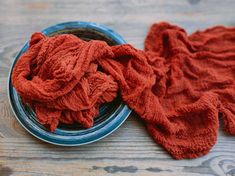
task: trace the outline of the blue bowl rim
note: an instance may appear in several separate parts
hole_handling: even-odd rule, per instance
[[[94,130],[90,129],[90,133],[84,133],[86,134],[79,133],[83,136],[78,136],[72,135],[65,139],[64,137],[47,131],[37,130],[40,128],[35,124],[30,124],[28,120],[26,119],[27,115],[23,112],[22,107],[20,107],[19,103],[12,101],[19,96],[13,93],[15,91],[11,83],[11,76],[12,70],[16,62],[23,53],[27,50],[29,45],[29,40],[17,54],[14,59],[9,72],[7,86],[9,103],[13,113],[16,118],[21,125],[31,134],[37,138],[41,140],[55,145],[66,146],[78,146],[87,144],[95,142],[107,136],[113,132],[121,126],[130,114],[132,111],[129,107],[122,102],[117,111],[110,115],[114,117],[106,119],[103,124],[99,124],[99,128]],[[44,29],[41,32],[46,35],[49,35],[64,29],[68,29],[85,28],[92,29],[101,33],[115,41],[118,44],[126,44],[125,40],[117,33],[111,29],[103,25],[98,24],[93,22],[77,21],[73,21],[67,22],[57,24]],[[24,115],[18,115],[23,114]]]

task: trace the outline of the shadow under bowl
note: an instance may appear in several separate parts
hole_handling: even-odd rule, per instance
[[[124,104],[119,96],[114,100],[110,103],[103,104],[100,108],[100,113],[94,120],[94,126],[86,130],[77,124],[71,125],[59,124],[59,125],[55,132],[49,132],[44,126],[40,124],[33,110],[22,102],[20,97],[12,85],[11,80],[11,76],[12,70],[15,64],[20,57],[29,47],[29,43],[27,42],[20,51],[15,58],[11,67],[8,80],[8,95],[11,107],[14,114],[16,118],[25,129],[34,136],[46,142],[51,143],[56,145],[69,146],[77,146],[86,144],[94,142],[99,140],[110,134],[118,128],[127,118],[131,112],[127,105]],[[60,34],[73,34],[86,41],[93,40],[100,40],[104,41],[110,45],[110,46],[122,44],[126,43],[121,36],[105,26],[94,23],[88,22],[71,22],[61,23],[47,28],[42,31],[46,36],[52,36]]]

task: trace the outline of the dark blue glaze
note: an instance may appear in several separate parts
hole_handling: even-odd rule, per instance
[[[8,82],[8,95],[12,109],[17,119],[24,128],[30,133],[36,137],[46,142],[58,145],[67,146],[77,146],[86,144],[94,142],[101,139],[110,134],[118,128],[127,118],[131,112],[127,105],[125,105],[118,97],[114,102],[104,105],[100,108],[100,115],[96,117],[94,126],[88,129],[76,129],[57,128],[55,132],[50,132],[43,126],[38,122],[36,117],[34,113],[31,108],[23,104],[19,96],[16,91],[12,85],[10,75],[11,77],[12,69],[16,62],[20,57],[28,48],[28,41],[16,56],[11,68],[9,75]],[[102,34],[113,41],[117,45],[126,43],[121,36],[110,29],[104,26],[95,23],[87,22],[67,22],[65,23],[61,23],[47,28],[42,31],[45,35],[52,35],[58,32],[72,30],[76,29],[81,28],[85,30],[92,30]]]

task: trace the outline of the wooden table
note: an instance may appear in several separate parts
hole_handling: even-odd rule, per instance
[[[220,130],[217,144],[213,148],[208,155],[197,159],[177,161],[173,159],[149,137],[142,123],[133,115],[116,131],[111,135],[98,142],[80,147],[61,147],[48,144],[41,141],[33,137],[24,130],[15,119],[10,109],[7,94],[7,78],[10,66],[14,57],[24,43],[34,31],[39,31],[46,27],[60,22],[77,20],[98,22],[108,26],[118,32],[130,43],[139,48],[143,48],[143,41],[149,26],[154,22],[161,21],[169,21],[184,27],[190,34],[197,29],[203,29],[209,26],[219,24],[231,26],[235,26],[235,1],[231,0],[190,0],[170,1],[160,0],[156,1],[152,0],[132,0],[127,2],[126,0],[100,0],[96,1],[88,0],[83,0],[79,1],[75,0],[68,1],[64,0],[37,1],[27,0],[1,0],[0,3],[0,176],[51,176],[106,175],[146,175],[177,176],[181,175],[188,176],[206,175],[235,176],[235,137],[228,136]]]

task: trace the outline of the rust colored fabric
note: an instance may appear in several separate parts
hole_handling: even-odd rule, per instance
[[[55,130],[59,122],[70,124],[77,122],[87,128],[93,126],[93,119],[98,113],[99,107],[102,103],[111,101],[116,97],[118,89],[124,102],[136,112],[146,125],[148,131],[155,141],[161,145],[176,159],[194,158],[207,154],[216,142],[220,116],[222,118],[224,129],[227,133],[235,135],[235,28],[228,28],[221,26],[214,27],[203,31],[198,31],[188,36],[184,29],[167,23],[161,23],[153,24],[146,38],[144,51],[138,50],[127,44],[112,47],[101,41],[83,41],[75,36],[66,34],[54,36],[49,38],[40,33],[36,33],[32,35],[29,48],[16,63],[12,75],[12,83],[25,103],[29,103],[34,109],[41,123],[49,126],[51,131]],[[102,68],[102,72],[97,70],[98,66]]]
[[[40,122],[49,127],[51,131],[54,131],[59,123],[71,124],[77,122],[87,129],[93,125],[93,118],[99,114],[99,107],[101,103],[113,101],[117,94],[118,86],[112,76],[97,71],[98,65],[95,61],[104,57],[112,57],[112,53],[106,43],[98,41],[94,41],[86,42],[73,35],[60,35],[50,38],[46,38],[42,33],[36,33],[32,35],[30,42],[30,46],[27,52],[23,54],[16,64],[12,76],[12,81],[13,85],[21,96],[24,102],[29,103],[35,111]]]

